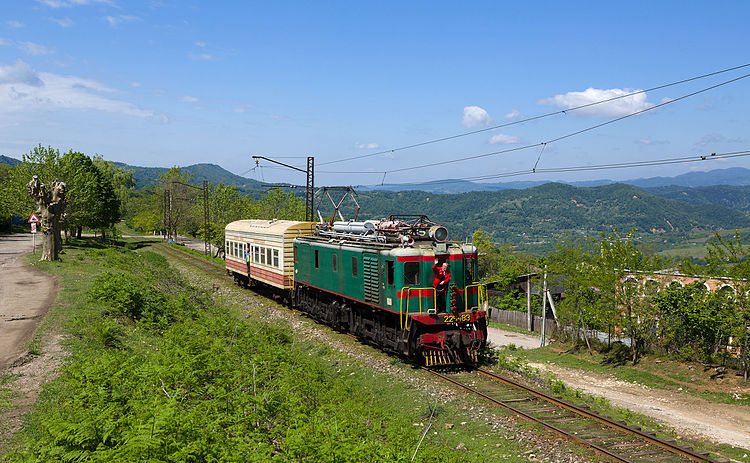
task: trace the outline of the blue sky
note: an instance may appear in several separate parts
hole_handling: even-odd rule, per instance
[[[5,0],[0,11],[0,153],[18,158],[38,144],[79,151],[134,165],[167,167],[213,162],[232,172],[267,181],[304,182],[302,174],[268,167],[251,171],[253,153],[303,166],[302,156],[316,156],[316,185],[371,184],[382,182],[400,183],[524,171],[533,167],[541,151],[535,148],[403,172],[391,170],[538,144],[749,73],[747,68],[573,112],[416,148],[328,165],[324,162],[372,153],[488,127],[749,63],[750,35],[747,31],[749,2],[465,2],[259,2],[243,1]],[[544,168],[623,162],[750,150],[750,78],[745,79],[546,146],[537,167]],[[525,175],[500,180],[541,180],[624,179],[750,165],[750,157],[692,164],[606,171]]]

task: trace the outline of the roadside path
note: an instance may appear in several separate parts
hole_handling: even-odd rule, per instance
[[[8,368],[25,354],[33,332],[57,296],[57,282],[55,278],[23,265],[23,256],[32,252],[32,238],[30,234],[0,235],[0,371]]]

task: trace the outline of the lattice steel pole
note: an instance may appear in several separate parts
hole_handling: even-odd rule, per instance
[[[305,220],[310,221],[310,222],[314,221],[314,209],[313,211],[314,203],[314,157],[309,156],[311,157],[307,157],[307,166],[306,199],[306,215]]]

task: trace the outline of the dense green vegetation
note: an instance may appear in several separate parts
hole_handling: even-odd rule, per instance
[[[644,190],[657,196],[697,205],[704,204],[715,205],[746,212],[750,211],[750,186],[741,186],[716,185],[712,186],[690,188],[675,186],[656,187]]]
[[[521,453],[520,445],[510,442],[496,449],[497,434],[492,434],[492,449],[478,446],[488,429],[473,426],[460,434],[446,432],[445,419],[461,420],[445,407],[435,407],[424,394],[410,385],[361,371],[361,367],[316,342],[294,337],[287,323],[269,320],[263,309],[250,310],[218,304],[171,269],[164,257],[152,252],[134,252],[119,248],[71,248],[62,263],[39,263],[39,268],[60,275],[63,299],[52,315],[63,330],[71,333],[68,349],[72,352],[58,379],[46,386],[8,461],[410,461],[430,420],[440,435],[431,434],[421,443],[415,461],[465,461],[469,447],[472,461],[495,461],[499,452]],[[470,443],[465,450],[456,450],[459,440]]]

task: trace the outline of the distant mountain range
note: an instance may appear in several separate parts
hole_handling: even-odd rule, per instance
[[[475,191],[495,191],[511,189],[526,189],[549,183],[559,183],[579,187],[593,187],[619,183],[631,185],[642,188],[653,188],[673,186],[686,187],[703,187],[717,185],[740,186],[750,186],[750,169],[735,167],[682,174],[674,177],[659,177],[641,178],[619,181],[604,179],[600,180],[567,182],[563,181],[523,181],[488,183],[480,183],[463,180],[441,180],[421,183],[403,184],[387,184],[372,188],[360,187],[358,191],[421,191],[433,193],[451,194]],[[222,183],[229,185],[235,185],[244,190],[260,189],[261,182],[233,174],[217,165],[204,163],[182,167],[182,170],[194,174],[193,180],[198,183],[207,180],[215,184]],[[117,166],[133,170],[137,188],[149,187],[158,183],[158,176],[168,170],[167,168],[133,166],[115,161]],[[22,161],[6,156],[0,156],[0,163],[14,165]]]
[[[386,184],[378,187],[364,188],[362,190],[375,191],[421,191],[450,194],[474,191],[495,191],[509,189],[523,189],[535,187],[547,183],[560,183],[578,187],[594,187],[617,183],[627,184],[643,188],[661,187],[675,185],[685,187],[699,187],[717,185],[726,185],[741,186],[750,185],[750,169],[736,167],[734,168],[718,169],[702,172],[692,172],[672,177],[654,177],[617,181],[606,179],[599,180],[566,182],[567,181],[523,181],[488,183],[479,183],[462,180],[441,180],[430,182],[407,184]]]
[[[22,162],[20,160],[2,155],[0,155],[0,164],[7,164],[11,166],[14,166]]]
[[[206,180],[214,184],[223,183],[227,185],[234,185],[243,190],[253,190],[260,189],[261,182],[236,175],[215,164],[211,164],[204,163],[182,167],[181,171],[193,174],[192,180],[196,183],[201,183]],[[134,179],[136,183],[136,188],[152,187],[158,183],[160,175],[168,171],[168,168],[148,167],[133,166],[118,162],[113,163],[119,167],[134,171]]]

